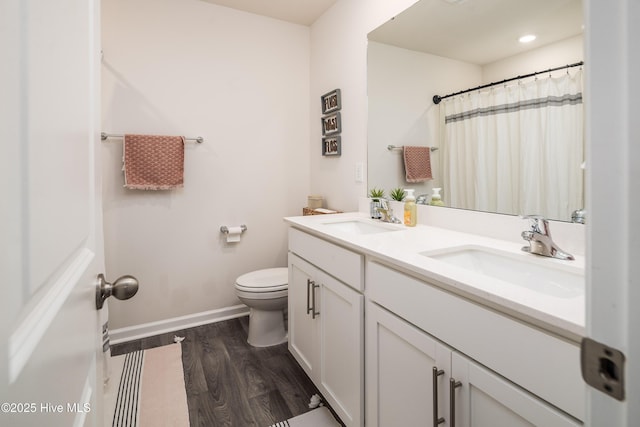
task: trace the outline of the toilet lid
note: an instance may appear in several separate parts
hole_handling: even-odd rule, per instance
[[[288,270],[285,266],[281,268],[274,268],[259,270],[244,274],[237,278],[236,283],[236,288],[246,291],[253,292],[269,292],[282,290],[286,290],[288,285]]]

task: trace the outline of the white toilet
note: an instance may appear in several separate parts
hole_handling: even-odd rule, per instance
[[[280,344],[287,341],[287,334],[284,322],[284,310],[287,306],[288,286],[288,269],[284,267],[259,270],[244,274],[237,278],[235,285],[236,293],[239,299],[250,308],[249,332],[247,341],[251,345],[257,347],[265,347]]]

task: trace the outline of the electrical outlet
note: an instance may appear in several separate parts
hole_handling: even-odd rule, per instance
[[[355,181],[356,183],[360,183],[364,182],[364,166],[362,162],[356,162],[355,167]]]

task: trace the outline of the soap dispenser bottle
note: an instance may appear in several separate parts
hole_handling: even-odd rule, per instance
[[[404,224],[411,227],[415,226],[417,222],[417,209],[415,201],[416,201],[414,194],[414,189],[406,189],[407,195],[404,200],[405,200],[404,209]]]
[[[433,193],[431,198],[430,205],[437,206],[444,206],[444,203],[441,198],[440,194],[441,188],[433,188]]]

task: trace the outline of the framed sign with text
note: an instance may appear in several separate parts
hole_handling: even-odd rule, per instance
[[[325,116],[321,118],[322,126],[322,131],[323,135],[329,135],[336,134],[341,132],[341,119],[340,112],[336,112],[336,113]]]
[[[331,136],[322,138],[322,156],[341,156],[341,138],[338,134],[338,136]]]
[[[321,96],[321,100],[322,112],[323,115],[338,111],[341,109],[341,102],[340,89],[336,89]]]

